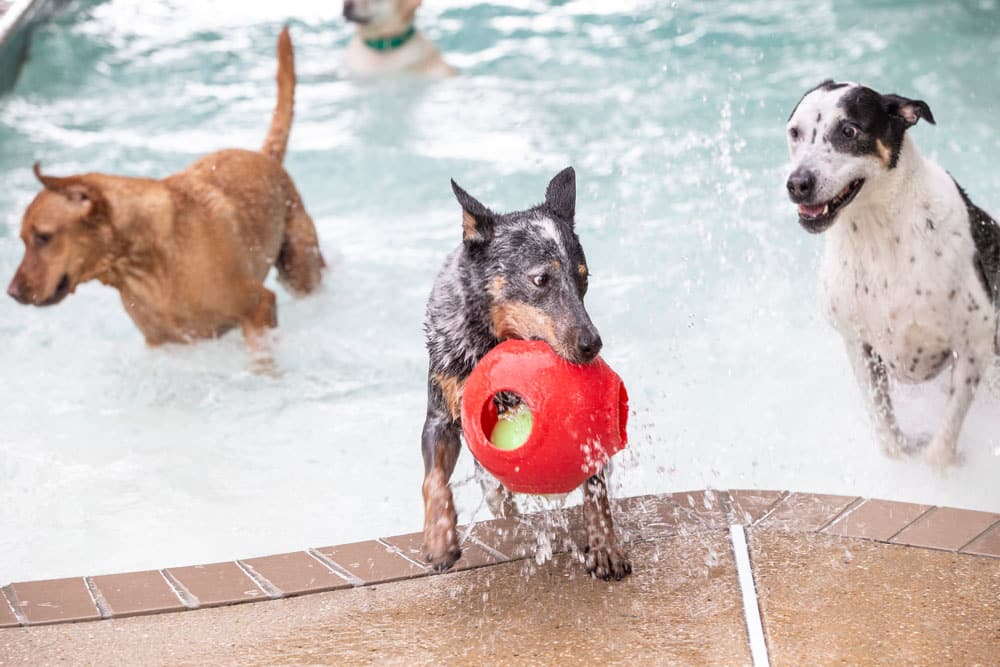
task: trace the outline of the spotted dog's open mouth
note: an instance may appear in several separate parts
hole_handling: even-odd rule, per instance
[[[64,274],[52,295],[37,305],[42,306],[47,306],[57,304],[67,296],[70,290],[70,280],[68,274]]]
[[[850,183],[834,197],[827,202],[815,205],[805,204],[800,204],[798,208],[800,224],[808,231],[815,233],[822,232],[831,225],[839,211],[853,200],[864,184],[864,179],[856,179]]]

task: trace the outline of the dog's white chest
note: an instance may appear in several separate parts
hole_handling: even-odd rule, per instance
[[[935,376],[946,366],[952,354],[981,347],[984,334],[988,338],[995,316],[983,289],[978,284],[972,261],[974,251],[964,211],[932,207],[918,211],[899,211],[904,217],[891,220],[847,216],[830,232],[821,274],[821,286],[827,317],[846,339],[869,343],[898,379],[908,382],[923,382]]]

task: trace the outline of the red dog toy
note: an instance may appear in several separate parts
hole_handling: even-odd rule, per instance
[[[628,395],[620,377],[599,357],[587,365],[574,365],[560,358],[547,343],[539,341],[507,340],[485,355],[467,379],[462,398],[462,421],[465,438],[474,457],[508,489],[520,493],[543,494],[566,493],[578,487],[587,479],[601,470],[610,457],[625,447],[627,440]],[[499,391],[517,394],[530,412],[515,428],[530,431],[523,443],[507,434],[501,448],[491,442],[491,437],[500,443],[500,436],[493,433],[500,419],[493,398]]]

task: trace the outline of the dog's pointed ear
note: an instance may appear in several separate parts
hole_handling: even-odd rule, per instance
[[[41,171],[40,162],[36,162],[33,167],[33,171],[36,177],[46,190],[61,195],[73,203],[80,205],[84,210],[82,217],[86,218],[104,206],[104,197],[99,187],[80,176],[58,177],[44,175]]]
[[[575,217],[576,189],[575,171],[572,167],[568,167],[556,175],[549,183],[546,191],[545,204],[550,211],[560,218],[571,223],[573,222]]]
[[[932,113],[928,105],[923,100],[913,100],[894,94],[883,95],[883,100],[887,113],[891,116],[901,118],[908,128],[914,125],[922,118],[932,124],[936,124]]]
[[[489,242],[493,236],[495,221],[495,215],[452,180],[451,183],[453,191],[463,211],[463,238],[466,243],[475,244]]]

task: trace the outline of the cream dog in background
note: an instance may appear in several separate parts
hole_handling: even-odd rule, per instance
[[[348,67],[352,74],[366,76],[400,73],[411,73],[429,76],[454,76],[458,72],[445,62],[436,46],[414,26],[415,13],[423,0],[344,0],[343,14],[346,19],[356,24],[356,33],[348,45],[346,59]]]

